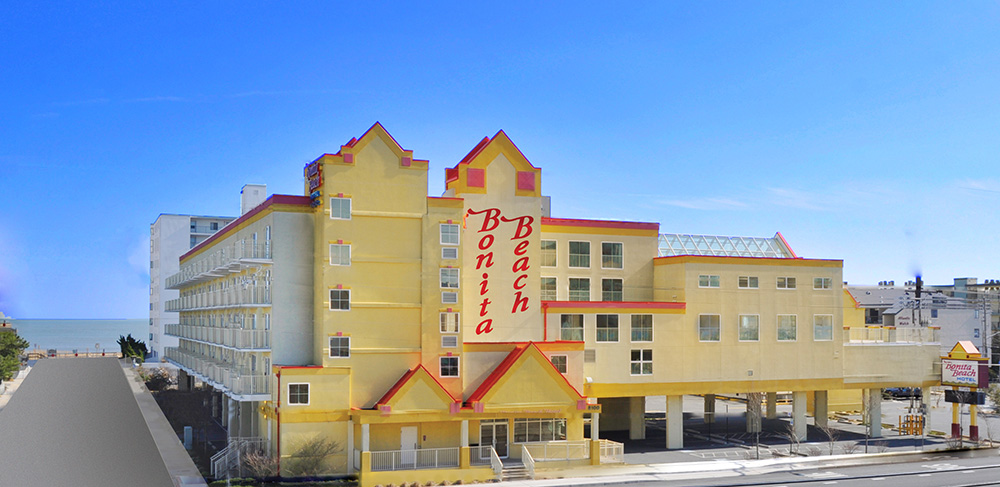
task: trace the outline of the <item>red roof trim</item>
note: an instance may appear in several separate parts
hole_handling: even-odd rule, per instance
[[[781,233],[782,232],[776,232],[776,236],[779,238],[782,243],[788,250],[791,254],[793,258],[799,258],[794,251],[790,246]]]
[[[570,219],[542,217],[541,225],[564,226],[576,226],[585,227],[648,230],[659,231],[659,223],[640,222],[600,220]]]
[[[574,301],[543,301],[542,303],[550,309],[557,308],[593,308],[598,309],[621,308],[660,309],[686,309],[686,303],[682,302],[626,302],[622,301],[614,302]]]
[[[798,262],[838,262],[843,263],[843,259],[810,259],[799,257],[792,258],[772,257],[729,256],[698,255],[690,254],[684,254],[682,255],[675,255],[671,256],[655,257],[654,261],[659,260],[683,258],[718,258],[740,260],[763,260],[781,262],[797,261]]]
[[[211,236],[194,247],[179,258],[182,261],[190,255],[197,252],[211,243],[221,238],[242,223],[252,218],[266,209],[277,204],[299,206],[311,206],[311,198],[307,196],[301,196],[273,194],[262,203],[253,209],[228,224]]]
[[[497,138],[501,134],[503,134],[522,158],[527,162],[532,169],[540,172],[540,168],[534,166],[507,134],[501,128],[492,138],[485,137],[464,157],[452,168],[446,168],[446,184],[459,179],[458,167],[462,165],[467,165]]]
[[[532,347],[544,356],[544,352],[533,342],[529,342],[526,344],[521,344],[511,351],[508,355],[484,381],[469,398],[467,403],[481,402],[482,399],[510,369],[516,363],[529,347]],[[560,373],[558,374],[566,383],[568,387],[576,393],[579,399],[585,398],[569,381],[565,376]],[[554,368],[555,366],[549,362],[549,366]]]
[[[364,132],[360,138],[353,137],[345,144],[342,147],[352,148],[362,139],[366,136],[377,126],[381,127],[390,138],[399,150],[405,152],[413,152],[402,147],[385,127],[380,124],[377,120],[369,129]],[[337,152],[336,154],[325,153],[306,165],[312,164],[326,156],[341,156],[342,149]],[[410,159],[414,162],[430,162],[426,160]]]
[[[508,341],[486,342],[469,342],[467,341],[463,344],[470,345],[519,345],[526,346],[534,342],[522,342]],[[565,340],[555,340],[551,341],[542,342],[540,343],[547,344],[556,344],[565,343],[570,344],[583,343],[583,341]]]
[[[418,370],[423,369],[427,374],[441,390],[445,392],[452,402],[460,402],[421,364],[406,372],[383,396],[383,397],[376,402],[376,407],[379,405],[387,404],[400,389],[416,374]]]

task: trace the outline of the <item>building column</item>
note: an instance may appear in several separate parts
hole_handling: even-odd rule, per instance
[[[766,392],[766,419],[777,419],[777,392]]]
[[[469,420],[462,420],[460,430],[459,467],[464,469],[471,468],[471,451],[469,445]]]
[[[238,407],[238,403],[228,396],[226,397],[228,417],[227,424],[228,436],[231,438],[239,436]]]
[[[219,394],[220,406],[220,421],[222,426],[228,430],[229,409],[228,406],[228,398],[223,394]]]
[[[713,394],[705,394],[704,397],[704,415],[703,413],[705,423],[715,423],[715,416],[716,396]]]
[[[190,391],[191,387],[190,388],[189,376],[185,370],[178,368],[178,391]]]
[[[873,389],[868,389],[868,419],[870,423],[870,438],[882,438],[881,427],[881,410],[882,392],[880,388],[875,388]]]
[[[370,444],[370,424],[362,424],[361,454],[361,472],[362,476],[371,471]]]
[[[219,395],[213,392],[211,395],[211,402],[212,418],[217,420],[220,416],[219,405]]]
[[[600,421],[600,413],[591,413],[591,440],[596,441],[599,439]]]
[[[807,395],[805,391],[795,391],[793,394],[793,412],[792,419],[794,434],[798,442],[806,441],[807,436],[807,424],[806,419],[807,399]]]
[[[817,427],[828,427],[828,418],[829,414],[828,407],[828,391],[814,391],[814,422]]]
[[[253,437],[258,436],[255,427],[254,429],[255,419],[255,402],[246,401],[238,402],[240,409],[239,413],[240,433],[240,437]]]
[[[746,429],[747,433],[760,433],[762,425],[761,418],[761,406],[760,402],[751,400],[754,396],[752,393],[748,398],[746,409]]]
[[[683,395],[668,395],[666,398],[666,449],[679,449],[683,448]]]
[[[645,439],[646,435],[645,426],[645,396],[629,397],[629,438],[632,440],[640,440]]]
[[[347,432],[346,449],[348,458],[347,459],[347,473],[351,474],[355,472],[355,455],[354,432],[354,421],[349,419],[347,422]]]

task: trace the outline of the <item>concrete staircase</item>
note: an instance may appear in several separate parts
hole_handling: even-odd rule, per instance
[[[532,480],[532,478],[524,464],[522,463],[511,460],[504,460],[501,476],[501,481],[524,480]]]

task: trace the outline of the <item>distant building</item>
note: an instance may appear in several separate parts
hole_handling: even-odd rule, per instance
[[[164,281],[167,277],[178,272],[180,256],[208,238],[234,219],[233,217],[219,217],[173,214],[161,214],[150,227],[150,295],[148,348],[153,360],[161,358],[165,347],[174,347],[178,345],[178,338],[164,334],[164,325],[178,322],[178,313],[165,310],[165,302],[178,297],[178,291],[166,289]],[[264,194],[267,190],[256,187],[259,193]]]
[[[1000,366],[1000,326],[1000,280],[992,279],[986,279],[980,283],[976,277],[964,277],[962,278],[954,278],[952,285],[934,285],[929,287],[940,291],[949,296],[965,299],[968,305],[977,309],[984,315],[989,317],[988,322],[984,322],[982,333],[982,339],[974,342],[990,360],[991,366],[994,374]]]

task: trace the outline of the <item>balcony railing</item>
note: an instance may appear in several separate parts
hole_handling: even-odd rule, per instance
[[[271,294],[269,286],[258,285],[220,291],[200,293],[169,300],[165,304],[165,310],[174,312],[231,307],[264,306],[271,306]]]
[[[270,264],[272,258],[271,245],[267,243],[261,244],[244,243],[241,241],[234,244],[215,249],[196,257],[194,261],[182,265],[179,272],[166,279],[166,289],[178,289],[186,285],[210,280],[237,272],[251,265]]]
[[[602,464],[609,463],[625,463],[624,456],[624,444],[610,440],[602,439],[600,441],[600,459]]]
[[[231,364],[227,364],[211,358],[189,352],[176,347],[167,347],[164,354],[167,359],[199,376],[204,381],[215,387],[236,395],[244,396],[251,395],[268,395],[270,391],[270,376],[262,374],[248,373]]]
[[[207,234],[213,234],[220,230],[219,225],[214,228],[210,225],[193,225],[189,228],[191,233]]]
[[[940,327],[904,327],[882,326],[866,326],[864,327],[844,327],[844,334],[845,344],[893,343],[910,344],[918,343],[923,344],[940,343]]]
[[[533,458],[535,462],[558,461],[565,460],[590,459],[590,440],[577,440],[571,441],[561,440],[553,441],[531,442],[521,443],[525,450],[529,452]]]
[[[250,329],[179,324],[167,324],[164,328],[166,334],[182,338],[215,344],[237,349],[256,350],[270,350],[270,330],[258,329]]]
[[[455,468],[459,466],[459,448],[454,448],[421,449],[409,450],[379,451],[371,451],[371,471],[387,471],[450,468]]]

